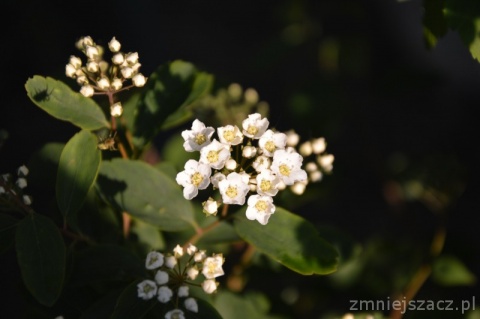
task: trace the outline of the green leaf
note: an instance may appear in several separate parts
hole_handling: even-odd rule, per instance
[[[167,129],[184,122],[190,119],[192,114],[187,108],[191,104],[210,90],[213,81],[213,77],[206,73],[199,72],[194,65],[188,62],[177,60],[159,68],[149,77],[148,86],[143,95],[137,104],[136,116],[134,122],[134,127],[133,131],[134,139],[134,144],[141,148],[145,145],[162,129]]]
[[[39,107],[54,117],[61,120],[67,121],[85,130],[95,130],[104,127],[110,128],[110,124],[106,119],[105,114],[95,101],[71,90],[67,85],[62,82],[49,77],[45,78],[36,74],[33,78],[29,78],[25,85],[29,98]]]
[[[65,144],[59,143],[47,143],[41,147],[38,151],[33,154],[27,166],[30,170],[28,177],[28,181],[29,187],[33,187],[35,189],[41,189],[46,194],[54,196],[55,192],[55,187],[58,169],[58,164]]]
[[[432,275],[432,279],[437,283],[441,285],[448,286],[455,286],[472,285],[476,283],[476,278],[474,274],[457,258],[453,256],[444,255],[439,257],[435,260],[433,264]]]
[[[155,298],[146,301],[141,299],[137,296],[137,284],[143,280],[136,280],[126,287],[125,289],[118,299],[113,313],[110,319],[139,319],[146,315],[149,311],[159,303],[157,299]]]
[[[268,314],[270,306],[269,300],[262,294],[253,292],[243,295],[236,294],[226,291],[220,291],[215,298],[214,306],[224,318],[234,319],[255,318],[271,319],[277,318]]]
[[[131,234],[136,236],[138,241],[144,248],[144,252],[147,253],[152,250],[164,250],[166,246],[165,241],[161,233],[157,227],[147,223],[143,222],[138,219],[133,219],[133,222],[131,226]]]
[[[122,247],[117,245],[97,245],[75,253],[73,266],[74,270],[70,281],[70,285],[75,286],[81,286],[93,283],[108,281],[131,280],[132,277],[146,276],[145,270],[144,261],[139,259],[136,255]]]
[[[446,34],[447,30],[447,25],[445,17],[443,12],[445,4],[445,0],[423,0],[424,12],[423,22],[424,26],[424,37],[426,41],[427,46],[430,48],[434,47],[437,43],[438,39]]]
[[[236,214],[234,222],[234,227],[240,237],[257,248],[260,252],[264,253],[292,270],[304,275],[319,274],[329,274],[336,270],[338,262],[338,254],[335,248],[319,236],[318,232],[312,224],[301,217],[291,213],[281,208],[277,207],[274,214],[271,217],[267,225],[262,225],[256,221],[248,220],[245,216],[245,209],[243,209]]]
[[[12,246],[14,242],[16,226],[19,221],[9,215],[4,214],[0,214],[0,254],[6,251]]]
[[[34,297],[42,304],[48,306],[52,306],[56,301],[60,295],[64,281],[65,271],[65,246],[59,230],[50,219],[38,214],[30,214],[17,225],[16,240],[16,248],[18,261],[24,282],[27,288]]]
[[[98,172],[101,159],[101,153],[97,147],[97,139],[95,135],[88,131],[82,130],[71,138],[64,148],[61,155],[58,170],[56,184],[56,193],[58,206],[64,217],[67,221],[71,214],[76,213],[82,206],[89,190],[92,186],[96,178]]]
[[[143,162],[123,159],[114,159],[111,161],[103,161],[100,167],[100,171],[97,181],[97,185],[104,198],[119,209],[127,212],[136,218],[156,226],[161,230],[172,231],[177,231],[182,230],[195,223],[193,215],[193,209],[190,202],[183,198],[181,189],[172,179],[153,167]]]

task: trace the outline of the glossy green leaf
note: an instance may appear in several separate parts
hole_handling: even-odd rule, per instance
[[[131,237],[132,235],[136,236],[136,240],[144,247],[145,254],[152,250],[164,250],[166,246],[164,239],[158,227],[144,222],[138,219],[134,219],[131,226]]]
[[[162,129],[167,129],[184,122],[191,118],[191,113],[186,108],[196,100],[210,90],[213,80],[213,76],[198,71],[193,64],[181,60],[177,60],[160,67],[149,77],[147,88],[137,103],[133,128],[135,146],[141,147],[149,143],[156,133]]]
[[[209,303],[203,299],[195,298],[197,302],[198,306],[198,312],[194,313],[184,309],[181,310],[184,311],[186,319],[222,319],[222,317],[218,311]],[[246,318],[255,318],[253,317],[243,317]]]
[[[143,280],[136,280],[126,287],[125,289],[118,299],[114,309],[114,311],[110,318],[111,319],[139,319],[146,315],[152,308],[159,304],[158,300],[154,298],[150,300],[146,300],[140,299],[137,295],[137,284]]]
[[[54,117],[61,120],[67,121],[85,130],[95,130],[104,127],[111,127],[103,111],[93,99],[86,97],[79,93],[74,91],[64,83],[49,77],[45,78],[36,74],[33,78],[29,78],[25,85],[29,98],[39,107]]]
[[[19,221],[9,215],[3,214],[0,213],[0,253],[2,253],[9,249],[13,245],[14,241],[16,226]]]
[[[111,161],[103,161],[100,167],[100,172],[97,181],[98,188],[105,199],[121,210],[127,212],[136,218],[156,226],[161,230],[172,231],[177,231],[182,230],[195,223],[191,203],[184,198],[180,187],[170,178],[155,168],[143,162],[123,159],[114,159]]]
[[[434,261],[432,271],[432,279],[437,283],[446,286],[454,286],[473,285],[476,281],[476,277],[457,257],[444,255],[439,257]]]
[[[317,230],[311,223],[299,216],[291,213],[281,208],[277,207],[275,212],[271,217],[267,225],[262,225],[256,221],[248,220],[245,215],[245,209],[243,209],[236,214],[234,222],[235,229],[240,237],[257,248],[260,252],[264,253],[292,270],[304,275],[319,274],[329,274],[336,270],[338,262],[338,253],[334,247],[321,238]]]
[[[56,193],[58,206],[64,217],[68,219],[70,214],[76,213],[81,207],[84,202],[88,192],[95,180],[98,172],[101,159],[101,153],[97,146],[97,137],[89,131],[83,130],[73,136],[65,146],[61,154],[56,181]]]
[[[28,177],[28,181],[29,187],[33,187],[35,189],[41,189],[46,194],[55,194],[55,187],[58,169],[58,164],[65,144],[59,143],[47,143],[41,147],[38,151],[33,154],[27,166],[30,170]]]
[[[38,214],[30,214],[17,225],[16,240],[16,247],[18,262],[25,285],[32,295],[42,304],[48,306],[52,306],[56,301],[60,295],[64,281],[65,271],[65,246],[61,235],[58,229],[52,221],[48,218]]]

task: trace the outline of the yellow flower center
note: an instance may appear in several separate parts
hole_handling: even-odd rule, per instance
[[[247,130],[247,131],[250,135],[254,135],[258,132],[258,128],[255,126],[250,125]]]
[[[191,182],[193,185],[198,187],[198,186],[203,180],[203,179],[202,175],[198,172],[194,173],[191,177]]]
[[[260,189],[265,192],[271,189],[271,182],[268,180],[262,180],[260,184]]]
[[[211,150],[213,151],[209,151],[207,155],[207,158],[210,163],[214,163],[218,161],[219,158],[218,153],[217,151]]]
[[[238,192],[236,187],[230,186],[229,186],[226,191],[227,192],[225,192],[227,196],[231,198],[235,198],[237,196]]]
[[[276,147],[273,141],[267,141],[265,145],[265,149],[269,151],[271,153],[275,151]]]
[[[198,143],[196,144],[201,145],[206,142],[206,138],[204,134],[200,133],[196,135],[194,141],[195,139],[195,143]]]
[[[234,132],[231,130],[226,130],[228,131],[224,131],[223,136],[226,141],[231,142],[234,140],[235,136]]]
[[[260,200],[255,204],[255,208],[260,211],[265,211],[267,208],[267,204],[264,200]]]
[[[285,176],[289,176],[291,171],[289,167],[287,165],[283,164],[279,166],[279,170],[281,174]]]

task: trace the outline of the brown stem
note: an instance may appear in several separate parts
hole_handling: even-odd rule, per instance
[[[210,231],[214,229],[219,225],[221,221],[220,220],[216,220],[216,221],[202,229],[202,228],[197,229],[197,232],[188,240],[186,242],[183,246],[184,249],[188,247],[186,246],[190,243],[193,245],[204,235]]]

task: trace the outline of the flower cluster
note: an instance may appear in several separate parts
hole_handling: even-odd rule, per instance
[[[27,206],[31,205],[32,201],[32,197],[28,195],[24,194],[23,190],[27,187],[27,181],[26,177],[29,172],[28,168],[24,165],[23,165],[17,169],[17,176],[16,180],[11,174],[4,174],[0,176],[0,203],[4,204],[8,203],[12,204],[16,207],[22,209],[18,206]]]
[[[287,146],[287,135],[268,129],[269,121],[258,113],[248,115],[242,122],[242,129],[234,125],[228,125],[217,128],[218,140],[212,137],[215,131],[213,127],[207,127],[198,119],[193,122],[191,130],[186,130],[182,132],[185,150],[189,152],[200,151],[200,157],[198,161],[191,159],[185,164],[184,171],[178,173],[176,177],[177,183],[184,187],[183,193],[185,198],[190,200],[198,195],[198,191],[207,188],[210,183],[220,192],[223,204],[248,205],[246,215],[249,220],[256,220],[265,226],[275,210],[273,199],[279,190],[299,182],[306,182],[308,178],[306,171],[302,169],[303,157],[293,148]],[[203,204],[205,214],[216,215],[218,204],[211,198]],[[256,193],[247,198],[248,193]]]
[[[90,36],[84,36],[76,43],[76,47],[86,55],[87,61],[85,66],[79,57],[72,55],[66,67],[65,71],[67,76],[76,80],[79,85],[81,85],[80,93],[87,97],[91,97],[95,94],[106,94],[110,96],[122,90],[128,89],[134,86],[141,87],[145,85],[147,79],[139,71],[140,66],[138,52],[121,53],[121,43],[113,37],[108,44],[108,48],[112,54],[111,63],[103,60],[104,48],[95,43]],[[114,103],[111,98],[110,109],[111,115],[115,117],[121,116],[123,112],[123,108],[120,102]],[[131,80],[132,84],[128,86],[124,86],[124,81]]]
[[[326,153],[326,143],[325,138],[321,137],[312,139],[299,144],[300,136],[293,130],[286,132],[287,138],[287,146],[297,148],[299,153],[306,159],[305,169],[308,175],[308,181],[298,182],[291,186],[292,192],[298,195],[302,195],[309,181],[310,182],[314,183],[321,181],[323,177],[323,174],[327,174],[331,173],[333,169],[334,155]]]
[[[202,289],[208,294],[214,293],[217,289],[218,283],[215,278],[224,274],[223,267],[224,259],[222,254],[217,254],[207,257],[206,251],[197,249],[194,245],[191,244],[185,249],[178,245],[173,249],[173,253],[165,255],[159,252],[153,251],[148,254],[146,259],[145,268],[154,272],[154,280],[147,279],[141,282],[137,285],[138,291],[138,297],[144,300],[148,300],[156,297],[159,302],[163,303],[167,303],[171,301],[174,294],[176,294],[175,309],[168,312],[165,316],[166,319],[175,318],[184,318],[184,313],[178,306],[178,298],[186,298],[183,303],[185,309],[192,312],[198,312],[198,305],[196,300],[189,296],[189,285],[198,285],[193,282],[201,272],[205,279],[201,284]]]

